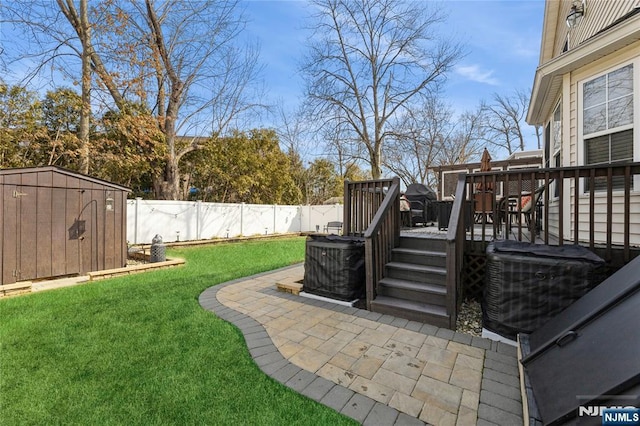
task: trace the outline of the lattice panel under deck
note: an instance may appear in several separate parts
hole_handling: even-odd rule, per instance
[[[463,281],[462,285],[463,293],[462,297],[466,299],[468,298],[480,301],[483,293],[485,282],[486,253],[467,253],[464,258],[463,275],[462,277]]]

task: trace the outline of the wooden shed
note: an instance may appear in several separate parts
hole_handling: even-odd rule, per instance
[[[21,281],[44,279],[52,277],[81,275],[87,272],[126,266],[127,256],[126,223],[126,199],[129,188],[60,168],[44,167],[0,170],[0,187],[2,194],[0,201],[0,286]]]

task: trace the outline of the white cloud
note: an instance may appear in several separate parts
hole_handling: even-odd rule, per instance
[[[537,59],[539,54],[539,42],[532,37],[531,40],[517,40],[514,44],[514,48],[513,53],[518,56],[524,58],[530,58]]]
[[[462,66],[456,67],[455,72],[463,77],[472,81],[495,86],[499,85],[499,80],[493,76],[493,70],[486,71],[481,69],[479,65],[470,65],[466,66]]]

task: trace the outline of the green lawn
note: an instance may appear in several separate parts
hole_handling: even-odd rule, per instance
[[[199,306],[198,297],[203,290],[218,283],[302,261],[304,256],[304,238],[286,239],[171,250],[169,255],[185,258],[187,262],[183,267],[146,273],[57,290],[0,300],[0,425],[37,424],[127,425],[208,424],[237,425],[354,424],[351,420],[328,408],[290,390],[264,375],[252,361],[239,330]]]

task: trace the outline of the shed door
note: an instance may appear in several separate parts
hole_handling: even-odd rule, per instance
[[[15,283],[18,279],[20,245],[19,206],[19,199],[15,196],[19,191],[19,187],[14,185],[3,185],[3,203],[2,242],[3,246],[2,255],[2,284],[6,284]]]
[[[18,277],[20,281],[31,280],[37,278],[37,270],[36,266],[38,259],[37,253],[38,247],[37,241],[38,227],[38,200],[37,189],[33,186],[23,186],[18,188],[16,195],[19,211],[19,242],[18,265]]]
[[[35,188],[30,186],[4,185],[3,190],[3,225],[2,274],[2,284],[8,284],[37,278],[36,268],[37,234],[37,200]]]
[[[34,187],[5,185],[3,191],[3,213],[4,217],[3,226],[3,245],[2,268],[3,284],[7,284],[36,278],[36,248],[37,225],[36,221],[37,213],[37,199]]]

